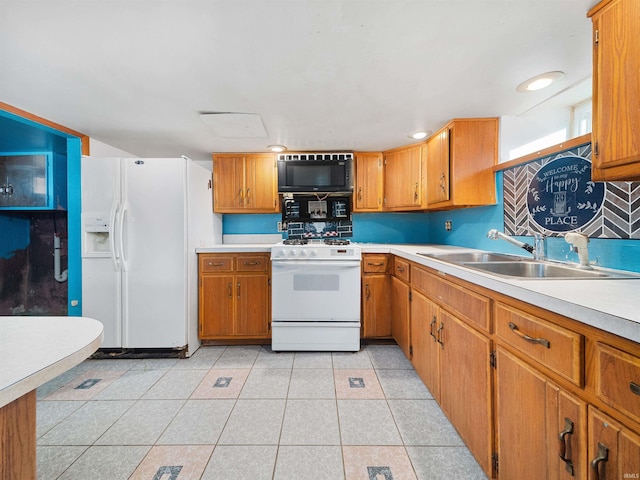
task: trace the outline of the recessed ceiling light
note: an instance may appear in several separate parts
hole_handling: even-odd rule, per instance
[[[429,134],[431,132],[427,131],[417,131],[410,135],[411,138],[418,140],[426,138]]]
[[[527,92],[536,91],[547,87],[556,81],[564,77],[564,73],[560,71],[552,71],[531,78],[521,83],[516,89],[519,92]]]
[[[285,151],[287,149],[285,146],[281,145],[271,145],[267,148],[273,152],[277,152],[276,153]]]

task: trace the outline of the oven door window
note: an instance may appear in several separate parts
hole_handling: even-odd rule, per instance
[[[318,292],[325,291],[339,291],[340,287],[340,276],[337,274],[295,274],[293,278],[293,290],[296,291]]]

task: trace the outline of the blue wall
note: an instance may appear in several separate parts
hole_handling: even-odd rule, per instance
[[[499,171],[496,175],[497,191],[497,204],[493,206],[471,208],[429,213],[387,213],[353,214],[353,241],[364,242],[409,244],[414,243],[446,244],[507,253],[528,255],[525,251],[502,240],[492,240],[487,238],[487,231],[493,228],[504,231],[503,210],[503,174]],[[640,272],[640,240],[602,239],[591,239],[589,245],[590,259],[605,267]],[[223,232],[228,234],[251,233],[257,234],[268,233],[277,233],[276,223],[281,220],[281,215],[223,215]],[[553,260],[578,262],[577,254],[570,251],[569,246],[563,238],[553,237],[548,239],[548,257]],[[452,230],[447,232],[443,226],[448,219],[452,222]],[[533,243],[532,237],[517,237],[522,241]]]

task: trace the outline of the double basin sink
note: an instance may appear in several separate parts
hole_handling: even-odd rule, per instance
[[[433,259],[466,267],[502,277],[516,279],[640,279],[640,275],[613,270],[601,269],[580,269],[572,265],[546,261],[533,260],[528,258],[505,254],[486,252],[427,253],[419,253],[417,254]]]

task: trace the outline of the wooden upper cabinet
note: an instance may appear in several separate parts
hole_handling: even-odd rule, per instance
[[[279,211],[279,206],[277,188],[277,172],[275,156],[271,154],[213,154],[213,177],[214,181],[213,196],[213,207],[215,212],[224,213],[275,213]]]
[[[277,170],[275,156],[272,154],[245,155],[245,184],[246,188],[245,201],[245,205],[246,209],[257,212],[260,211],[267,211],[274,212],[278,211],[277,176]]]
[[[449,174],[450,170],[449,163],[449,128],[444,128],[426,142],[426,167],[427,171],[426,188],[426,197],[427,205],[448,201],[449,199]]]
[[[594,7],[588,14],[593,20],[593,127],[592,132],[593,158],[592,179],[599,181],[628,180],[640,180],[640,86],[639,74],[640,66],[640,3],[636,0],[604,0]]]
[[[244,189],[244,157],[241,155],[214,155],[213,160],[213,180],[214,184],[213,193],[213,206],[215,212],[235,211],[243,208],[242,197]]]
[[[472,118],[470,119],[454,119],[428,140],[426,150],[426,209],[437,210],[496,204],[496,188],[494,168],[498,157],[498,118]]]
[[[370,152],[366,153],[355,153],[355,176],[353,212],[376,212],[382,210],[383,188],[383,154],[380,152]]]
[[[421,154],[421,144],[400,148],[384,152],[384,211],[399,211],[422,210],[422,192],[423,174]]]

